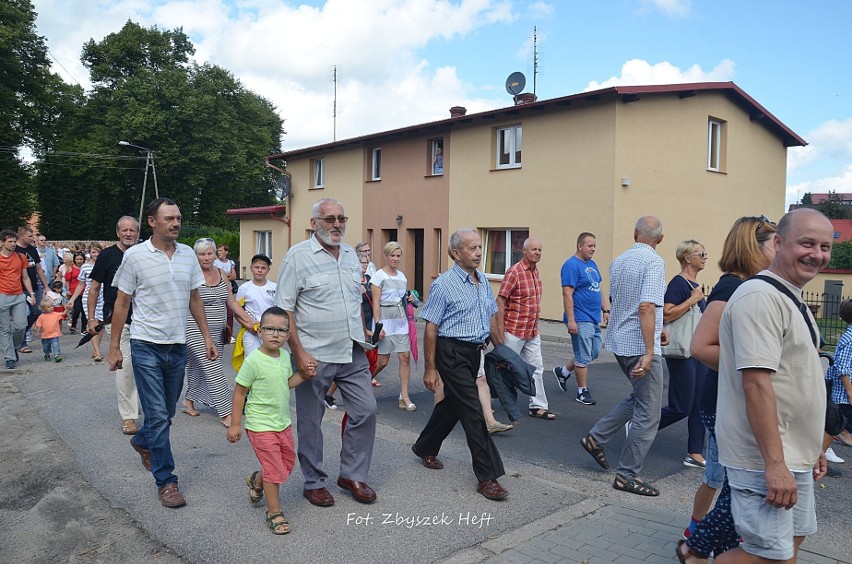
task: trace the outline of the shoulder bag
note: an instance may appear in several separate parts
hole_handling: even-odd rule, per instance
[[[692,337],[702,315],[697,303],[688,309],[683,315],[671,322],[664,324],[664,330],[668,331],[669,339],[669,344],[662,347],[662,355],[667,358],[680,359],[686,359],[691,357],[690,349]],[[685,279],[691,288],[692,284],[685,277],[681,276]]]

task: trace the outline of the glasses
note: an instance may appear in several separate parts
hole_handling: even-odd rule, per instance
[[[290,331],[289,328],[281,328],[275,327],[263,326],[261,328],[265,335],[269,336],[276,335],[284,335],[289,334]]]
[[[709,253],[705,251],[702,251],[698,252],[692,253],[693,256],[697,256],[703,259],[704,259],[708,258],[709,254]]]
[[[773,227],[776,227],[776,223],[772,221],[764,215],[761,215],[758,219],[759,221],[756,228],[756,231],[760,230],[764,225],[769,225]]]
[[[324,222],[328,224],[333,224],[337,222],[344,224],[348,221],[349,218],[341,215],[341,216],[314,217],[314,219],[318,220],[322,220]]]

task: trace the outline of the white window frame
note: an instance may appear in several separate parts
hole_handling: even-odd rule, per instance
[[[723,121],[709,117],[708,122],[708,140],[707,163],[707,170],[718,172],[722,170],[722,135]]]
[[[431,139],[431,149],[430,168],[432,176],[439,176],[444,174],[444,138]],[[442,157],[440,171],[437,167],[436,157],[438,148],[440,148]]]
[[[317,158],[312,161],[313,177],[313,188],[325,188],[325,173],[324,158]]]
[[[255,254],[262,254],[272,259],[272,231],[255,231],[255,246],[256,250]]]
[[[371,180],[376,181],[381,180],[381,176],[382,158],[381,160],[382,151],[381,147],[376,147],[371,150]]]
[[[512,233],[517,232],[526,233],[524,239],[528,238],[530,230],[527,226],[527,228],[485,228],[481,229],[484,236],[485,245],[483,249],[483,271],[488,279],[502,280],[506,272],[511,265],[519,259],[513,261],[511,245],[512,241]],[[503,273],[497,273],[487,272],[489,267],[493,268],[494,265],[489,263],[488,257],[490,256],[492,243],[490,236],[491,232],[498,232],[502,230],[505,234],[504,242],[505,248],[503,249],[504,257]]]
[[[496,159],[495,161],[497,169],[519,168],[522,166],[522,124],[515,124],[510,126],[502,127],[496,129]],[[505,155],[507,162],[501,162]]]

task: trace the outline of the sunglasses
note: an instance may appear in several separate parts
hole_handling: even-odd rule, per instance
[[[328,224],[333,224],[337,222],[344,224],[348,221],[349,218],[341,215],[341,216],[314,217],[314,219],[318,220],[322,220],[324,222]]]
[[[769,225],[776,228],[776,223],[772,221],[764,215],[762,215],[757,218],[758,220],[756,231],[761,229],[764,225]]]
[[[709,253],[705,251],[701,251],[699,252],[692,253],[690,254],[694,256],[698,256],[703,259],[704,259],[708,258],[709,254]]]

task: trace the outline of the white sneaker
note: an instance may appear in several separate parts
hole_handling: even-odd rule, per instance
[[[836,455],[830,446],[825,453],[826,458],[828,462],[837,463],[844,463],[845,461],[844,459]]]
[[[629,436],[631,424],[632,420],[630,421],[629,421],[624,425],[625,437],[627,437]]]

